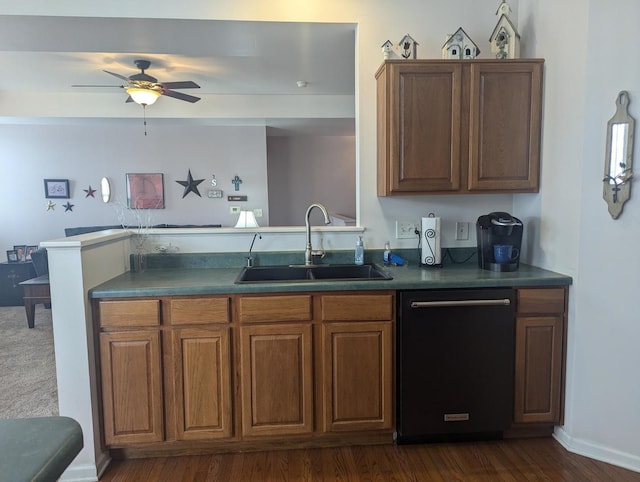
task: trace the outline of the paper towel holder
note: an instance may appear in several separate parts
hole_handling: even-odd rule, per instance
[[[438,268],[442,267],[442,260],[440,242],[440,218],[435,216],[434,213],[430,213],[427,217],[422,217],[421,230],[421,266],[429,268]]]

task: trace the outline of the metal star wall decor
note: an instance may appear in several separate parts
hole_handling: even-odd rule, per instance
[[[71,204],[68,200],[67,203],[62,206],[65,208],[65,212],[71,211],[72,213],[74,205],[75,204]]]
[[[185,187],[182,198],[186,197],[186,196],[190,191],[196,194],[201,197],[197,186],[205,179],[194,180],[189,169],[188,174],[187,181],[175,181],[181,185]]]
[[[84,191],[86,194],[86,198],[90,197],[95,198],[94,193],[95,195],[96,190],[94,188],[93,190],[90,184],[88,188],[89,189],[84,189]]]
[[[54,201],[49,200],[47,206],[47,211],[52,211],[56,208],[55,207],[56,204],[52,202]]]

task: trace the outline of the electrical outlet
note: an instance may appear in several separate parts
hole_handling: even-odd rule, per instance
[[[413,239],[418,237],[415,230],[419,231],[420,227],[419,223],[407,221],[396,221],[396,239]]]
[[[468,240],[469,238],[469,223],[467,222],[456,222],[456,230],[455,239],[458,240]]]
[[[263,216],[263,210],[260,208],[255,208],[257,209],[253,209],[254,215],[257,218],[259,218]]]

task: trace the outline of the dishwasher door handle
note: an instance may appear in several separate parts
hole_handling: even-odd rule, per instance
[[[473,306],[510,306],[511,301],[508,297],[503,299],[489,299],[467,300],[437,301],[415,301],[411,302],[410,306],[415,309],[420,308],[445,307],[458,307],[462,306],[466,307]]]

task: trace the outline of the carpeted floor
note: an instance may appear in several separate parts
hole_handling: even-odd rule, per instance
[[[24,306],[8,307],[0,307],[0,418],[19,418],[58,415],[57,390],[51,314],[51,310],[44,309],[42,305],[36,305],[35,327],[31,330],[27,325]]]

